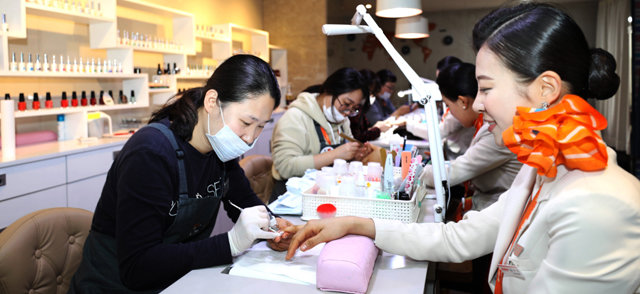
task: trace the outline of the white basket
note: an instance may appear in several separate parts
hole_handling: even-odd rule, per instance
[[[337,209],[336,216],[355,216],[382,219],[398,220],[404,223],[409,223],[416,222],[419,214],[419,206],[417,205],[415,195],[409,200],[395,200],[354,197],[327,195],[320,195],[316,194],[318,187],[316,185],[302,194],[302,219],[306,220],[319,218],[316,210],[319,205],[326,203],[332,203]]]

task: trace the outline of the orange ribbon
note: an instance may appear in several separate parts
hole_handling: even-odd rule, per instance
[[[608,157],[605,144],[601,137],[596,131],[606,128],[607,124],[606,118],[584,100],[576,95],[565,95],[558,104],[548,109],[539,111],[535,109],[524,107],[518,107],[512,126],[503,132],[502,136],[506,147],[516,154],[519,161],[523,163],[538,169],[537,174],[555,178],[557,171],[557,166],[563,164],[569,169],[578,169],[584,171],[595,171],[605,169]]]

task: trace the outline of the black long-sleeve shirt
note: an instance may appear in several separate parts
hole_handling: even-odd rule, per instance
[[[172,283],[193,269],[208,267],[232,262],[227,233],[188,243],[174,244],[163,244],[163,234],[173,222],[175,217],[168,215],[172,202],[178,200],[178,167],[175,152],[167,139],[159,130],[152,128],[143,128],[132,136],[122,149],[111,167],[93,218],[92,230],[115,237],[117,245],[117,254],[121,280],[128,287],[135,290],[164,288]],[[213,151],[203,155],[187,142],[177,137],[178,144],[184,151],[189,197],[204,196],[209,195],[206,188],[222,176],[223,164]],[[229,190],[224,198],[241,207],[249,207],[263,204],[253,191],[236,159],[226,163],[226,174],[229,180]],[[230,218],[235,222],[241,213],[224,201],[225,208]],[[160,122],[168,126],[168,121],[164,120]]]

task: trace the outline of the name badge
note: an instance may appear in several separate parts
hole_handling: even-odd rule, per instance
[[[519,270],[515,265],[505,265],[502,264],[498,265],[499,268],[503,273],[505,277],[515,277],[523,280],[525,279],[521,272]]]

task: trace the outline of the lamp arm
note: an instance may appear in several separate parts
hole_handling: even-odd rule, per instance
[[[412,87],[415,95],[413,99],[424,105],[426,114],[429,140],[429,146],[431,154],[433,169],[434,185],[437,203],[434,207],[434,214],[436,221],[442,222],[446,213],[446,203],[449,198],[449,187],[447,179],[447,173],[444,164],[444,156],[442,146],[442,140],[440,136],[439,123],[435,102],[442,99],[436,83],[425,84],[422,79],[418,75],[400,55],[395,49],[370,14],[367,14],[365,6],[361,4],[356,7],[357,14],[360,14],[365,22],[404,75],[408,80]]]

